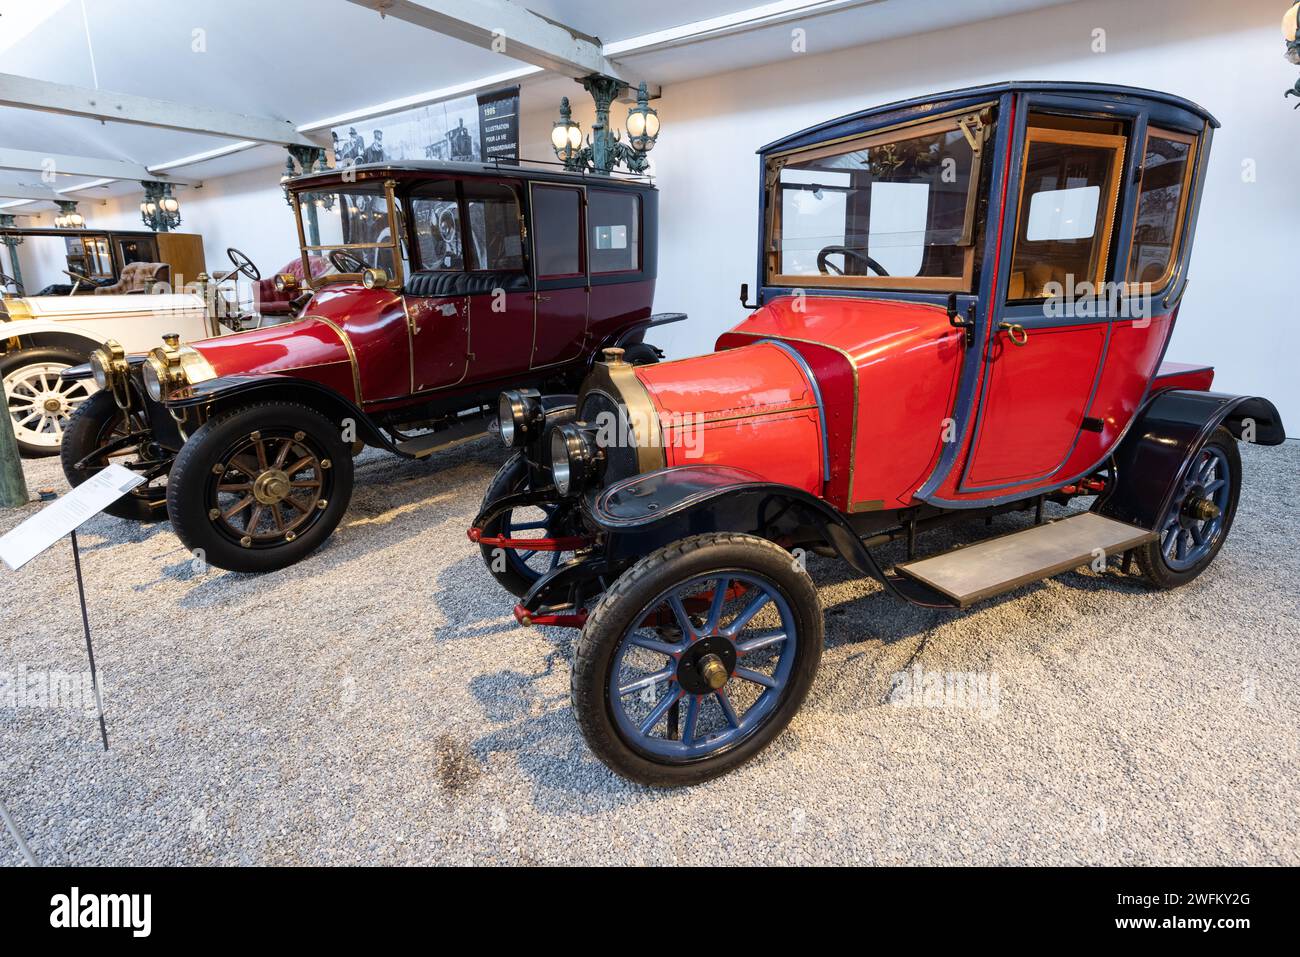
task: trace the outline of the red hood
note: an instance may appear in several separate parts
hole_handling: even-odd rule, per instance
[[[191,345],[209,361],[218,376],[282,372],[342,361],[350,361],[348,349],[337,326],[325,320],[313,317],[293,322],[201,341]]]

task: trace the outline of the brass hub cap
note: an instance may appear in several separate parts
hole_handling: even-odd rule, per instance
[[[1193,519],[1199,521],[1209,521],[1218,517],[1221,511],[1210,499],[1203,497],[1196,497],[1188,502],[1186,509],[1187,514]]]
[[[208,519],[222,532],[246,548],[278,546],[291,542],[306,532],[324,512],[327,505],[329,461],[322,456],[317,445],[302,430],[285,435],[259,431],[250,434],[212,466],[209,482]]]
[[[726,684],[729,676],[727,668],[716,654],[708,654],[700,661],[699,668],[700,674],[711,689],[716,690]]]
[[[274,505],[284,501],[291,489],[290,479],[287,473],[280,469],[268,469],[260,474],[253,484],[253,493],[258,502],[264,505]]]

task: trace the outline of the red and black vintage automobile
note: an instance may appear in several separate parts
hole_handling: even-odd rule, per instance
[[[100,387],[70,423],[61,449],[65,474],[75,486],[116,458],[150,480],[108,510],[141,521],[167,516],[184,544],[218,568],[268,572],[310,554],[335,529],[348,505],[353,483],[352,456],[369,444],[414,459],[483,433],[500,389],[513,385],[572,392],[605,346],[624,348],[636,363],[655,363],[662,354],[643,339],[647,328],[685,316],[651,313],[657,262],[657,190],[645,179],[583,175],[515,166],[421,161],[363,165],[290,180],[301,243],[302,274],[278,276],[279,290],[301,319],[273,327],[184,344],[174,335],[146,356],[126,357],[112,342],[66,376],[93,375]]]
[[[574,397],[507,391],[500,404],[501,436],[519,450],[487,493],[470,533],[501,582],[521,597],[514,614],[521,623],[579,626],[571,695],[580,728],[595,754],[619,774],[652,785],[688,784],[724,772],[754,755],[785,727],[810,688],[821,654],[823,619],[816,590],[800,560],[803,549],[834,553],[902,601],[956,610],[1037,579],[1110,558],[1138,566],[1154,587],[1169,588],[1192,580],[1213,560],[1232,526],[1241,475],[1238,440],[1277,445],[1285,438],[1279,414],[1265,398],[1211,393],[1212,368],[1163,362],[1184,289],[1215,119],[1199,106],[1164,93],[1092,84],[1015,83],[962,90],[867,110],[804,130],[761,149],[757,306],[706,355],[637,369],[609,349]],[[920,552],[922,533],[949,522],[1015,511],[1027,516],[1018,530],[937,555]],[[879,547],[896,542],[900,560],[886,568]],[[1048,522],[1045,504],[1067,506]]]

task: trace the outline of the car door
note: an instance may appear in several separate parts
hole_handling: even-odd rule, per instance
[[[535,305],[532,286],[527,270],[519,187],[515,183],[465,181],[462,185],[465,220],[465,246],[467,250],[470,327],[470,376],[478,382],[502,378],[528,370],[531,364]]]
[[[1026,129],[1015,232],[999,327],[993,331],[985,357],[976,433],[962,478],[961,491],[983,491],[1048,481],[1064,464],[1083,429],[1097,429],[1086,416],[1106,350],[1113,298],[1105,295],[1127,141],[1117,122],[1031,115]]]
[[[416,393],[451,386],[463,380],[468,370],[470,325],[462,226],[462,210],[456,182],[448,179],[422,187],[411,195],[408,202],[419,267],[407,280],[403,296],[408,324],[411,360],[411,391]]]
[[[534,329],[531,368],[549,366],[573,360],[581,356],[587,329],[589,286],[584,238],[585,192],[583,187],[533,182],[530,191],[531,228],[534,277]]]

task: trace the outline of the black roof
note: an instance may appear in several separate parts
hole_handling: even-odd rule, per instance
[[[289,180],[288,187],[295,190],[314,185],[336,185],[344,173],[355,174],[358,179],[373,180],[391,173],[423,173],[431,175],[513,177],[517,179],[574,183],[598,183],[602,186],[618,186],[644,190],[654,188],[650,177],[617,172],[609,175],[592,172],[572,172],[565,170],[561,164],[542,161],[523,160],[518,163],[504,162],[466,162],[412,159],[408,160],[389,160],[378,162],[335,167],[323,171],[300,175]]]
[[[1063,81],[1008,81],[999,83],[963,88],[884,104],[821,122],[767,144],[758,150],[760,154],[783,148],[791,143],[802,141],[822,130],[833,128],[852,122],[897,112],[922,109],[949,101],[996,97],[1008,93],[1033,92],[1095,97],[1113,100],[1141,100],[1169,105],[1187,111],[1217,128],[1220,124],[1214,116],[1196,103],[1175,95],[1143,88],[1102,83]]]

